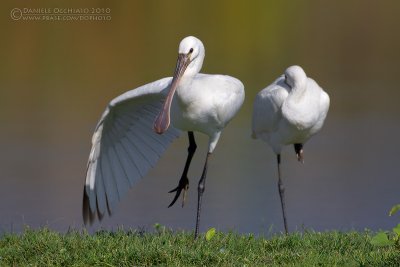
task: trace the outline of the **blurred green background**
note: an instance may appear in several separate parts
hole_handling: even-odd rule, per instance
[[[386,216],[389,208],[400,201],[400,177],[398,169],[400,97],[398,85],[400,52],[400,1],[376,1],[150,1],[33,1],[7,0],[0,3],[0,29],[2,36],[0,52],[0,231],[19,230],[24,223],[35,227],[45,225],[61,230],[81,226],[80,209],[85,170],[92,131],[108,101],[125,91],[172,74],[175,66],[178,44],[183,37],[193,35],[201,39],[207,50],[202,72],[227,74],[238,78],[245,84],[246,100],[241,111],[224,132],[211,164],[205,199],[202,227],[215,226],[222,230],[233,229],[243,232],[266,233],[271,228],[281,230],[281,218],[276,185],[276,169],[274,155],[265,144],[250,139],[250,118],[255,94],[274,80],[290,65],[298,64],[328,92],[331,98],[331,107],[324,130],[306,145],[304,166],[297,164],[291,146],[283,154],[289,223],[291,229],[310,227],[318,230],[379,228],[392,227],[396,222]],[[205,153],[206,138],[199,135],[198,142],[202,147],[197,153],[190,173],[191,185],[189,206],[166,209],[172,196],[166,193],[176,185],[186,156],[186,137],[175,142],[157,166],[122,202],[116,214],[110,219],[105,219],[103,226],[149,227],[156,222],[178,229],[192,229],[194,221],[196,193],[195,186],[200,175]],[[111,21],[44,21],[12,20],[10,12],[15,8],[110,8]]]

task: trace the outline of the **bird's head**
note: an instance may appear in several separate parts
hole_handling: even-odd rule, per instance
[[[285,78],[285,83],[291,88],[299,86],[305,82],[307,77],[304,71],[300,66],[294,65],[289,67],[285,70],[284,76]]]
[[[203,43],[197,38],[192,36],[188,36],[181,41],[179,46],[178,55],[178,61],[177,68],[179,65],[180,58],[183,62],[182,63],[186,65],[185,75],[192,75],[197,74],[200,70],[202,66],[205,55],[205,51]]]
[[[168,128],[170,124],[170,107],[172,102],[173,96],[177,88],[182,77],[185,76],[185,77],[192,76],[198,73],[202,66],[205,54],[204,44],[197,38],[192,36],[187,36],[179,43],[178,57],[176,66],[174,74],[170,87],[168,94],[163,105],[163,107],[156,119],[154,125],[154,129],[156,133],[161,134],[165,132]]]

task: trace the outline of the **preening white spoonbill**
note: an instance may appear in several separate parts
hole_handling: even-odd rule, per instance
[[[180,130],[188,132],[189,143],[187,160],[177,187],[169,192],[177,192],[169,207],[173,205],[183,191],[182,206],[185,201],[185,194],[188,189],[189,181],[187,175],[191,161],[197,147],[195,141],[194,132],[199,132],[209,136],[208,150],[202,174],[198,184],[198,200],[195,233],[195,239],[198,235],[202,200],[205,185],[208,162],[217,144],[223,129],[239,110],[244,100],[244,85],[237,79],[229,76],[204,74],[199,73],[202,66],[205,54],[203,43],[195,37],[190,36],[185,38],[180,42],[177,63],[173,77],[164,78],[129,91],[113,99],[108,105],[96,127],[92,139],[92,146],[88,161],[83,200],[83,216],[85,224],[88,222],[92,223],[98,217],[100,221],[106,212],[110,215],[113,211],[116,204],[133,184],[145,175],[152,166],[154,166],[169,144],[180,135]]]
[[[278,188],[281,202],[285,232],[288,233],[288,229],[286,217],[285,204],[284,188],[281,176],[280,164],[281,162],[281,151],[283,146],[293,144],[297,158],[300,162],[304,163],[303,146],[311,136],[317,133],[322,127],[329,108],[330,100],[328,95],[313,79],[309,78],[301,67],[297,66],[291,66],[276,80],[270,85],[258,93],[255,99],[253,108],[252,129],[252,134],[253,138],[259,138],[266,142],[270,145],[277,156],[278,174]]]

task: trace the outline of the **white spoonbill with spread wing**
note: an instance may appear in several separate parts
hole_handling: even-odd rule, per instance
[[[285,232],[288,233],[288,231],[285,208],[284,187],[282,181],[280,167],[281,157],[280,157],[283,146],[293,144],[297,158],[301,162],[303,162],[303,145],[310,137],[318,132],[322,127],[328,111],[330,102],[328,94],[312,79],[307,77],[303,69],[298,66],[292,66],[286,69],[285,73],[270,85],[258,93],[255,99],[253,109],[252,128],[253,138],[259,138],[266,142],[270,145],[277,156],[278,172],[278,186],[281,202]]]
[[[173,77],[164,78],[129,91],[113,99],[108,105],[96,127],[92,140],[92,146],[88,162],[83,199],[83,216],[85,223],[94,221],[96,216],[101,220],[105,213],[111,214],[116,204],[133,184],[146,175],[149,169],[154,166],[169,144],[180,135],[180,130],[188,132],[189,141],[188,154],[182,175],[176,188],[169,192],[177,192],[169,207],[173,205],[183,191],[182,206],[185,200],[185,194],[189,184],[187,175],[191,160],[196,149],[194,132],[200,132],[209,136],[208,150],[202,174],[198,184],[198,201],[195,234],[195,239],[198,236],[202,198],[205,187],[208,161],[215,148],[223,129],[239,110],[244,100],[244,85],[237,79],[229,76],[204,74],[199,73],[202,66],[205,54],[203,43],[195,37],[190,36],[183,39],[180,44],[177,62]]]

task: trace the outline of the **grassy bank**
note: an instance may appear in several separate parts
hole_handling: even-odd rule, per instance
[[[371,235],[367,233],[347,232],[348,233],[334,232],[319,233],[315,232],[295,233],[288,236],[277,235],[268,239],[254,237],[250,235],[240,235],[232,233],[217,233],[208,242],[203,236],[194,243],[192,233],[177,232],[173,233],[162,228],[156,233],[144,233],[132,231],[101,232],[91,235],[74,231],[66,234],[61,234],[45,229],[35,231],[27,229],[23,234],[7,234],[0,237],[0,266],[12,265],[17,266],[29,265],[40,266],[62,265],[67,266],[94,266],[152,266],[156,265],[167,266],[295,266],[400,266],[400,250],[394,246],[378,247],[370,245]]]

